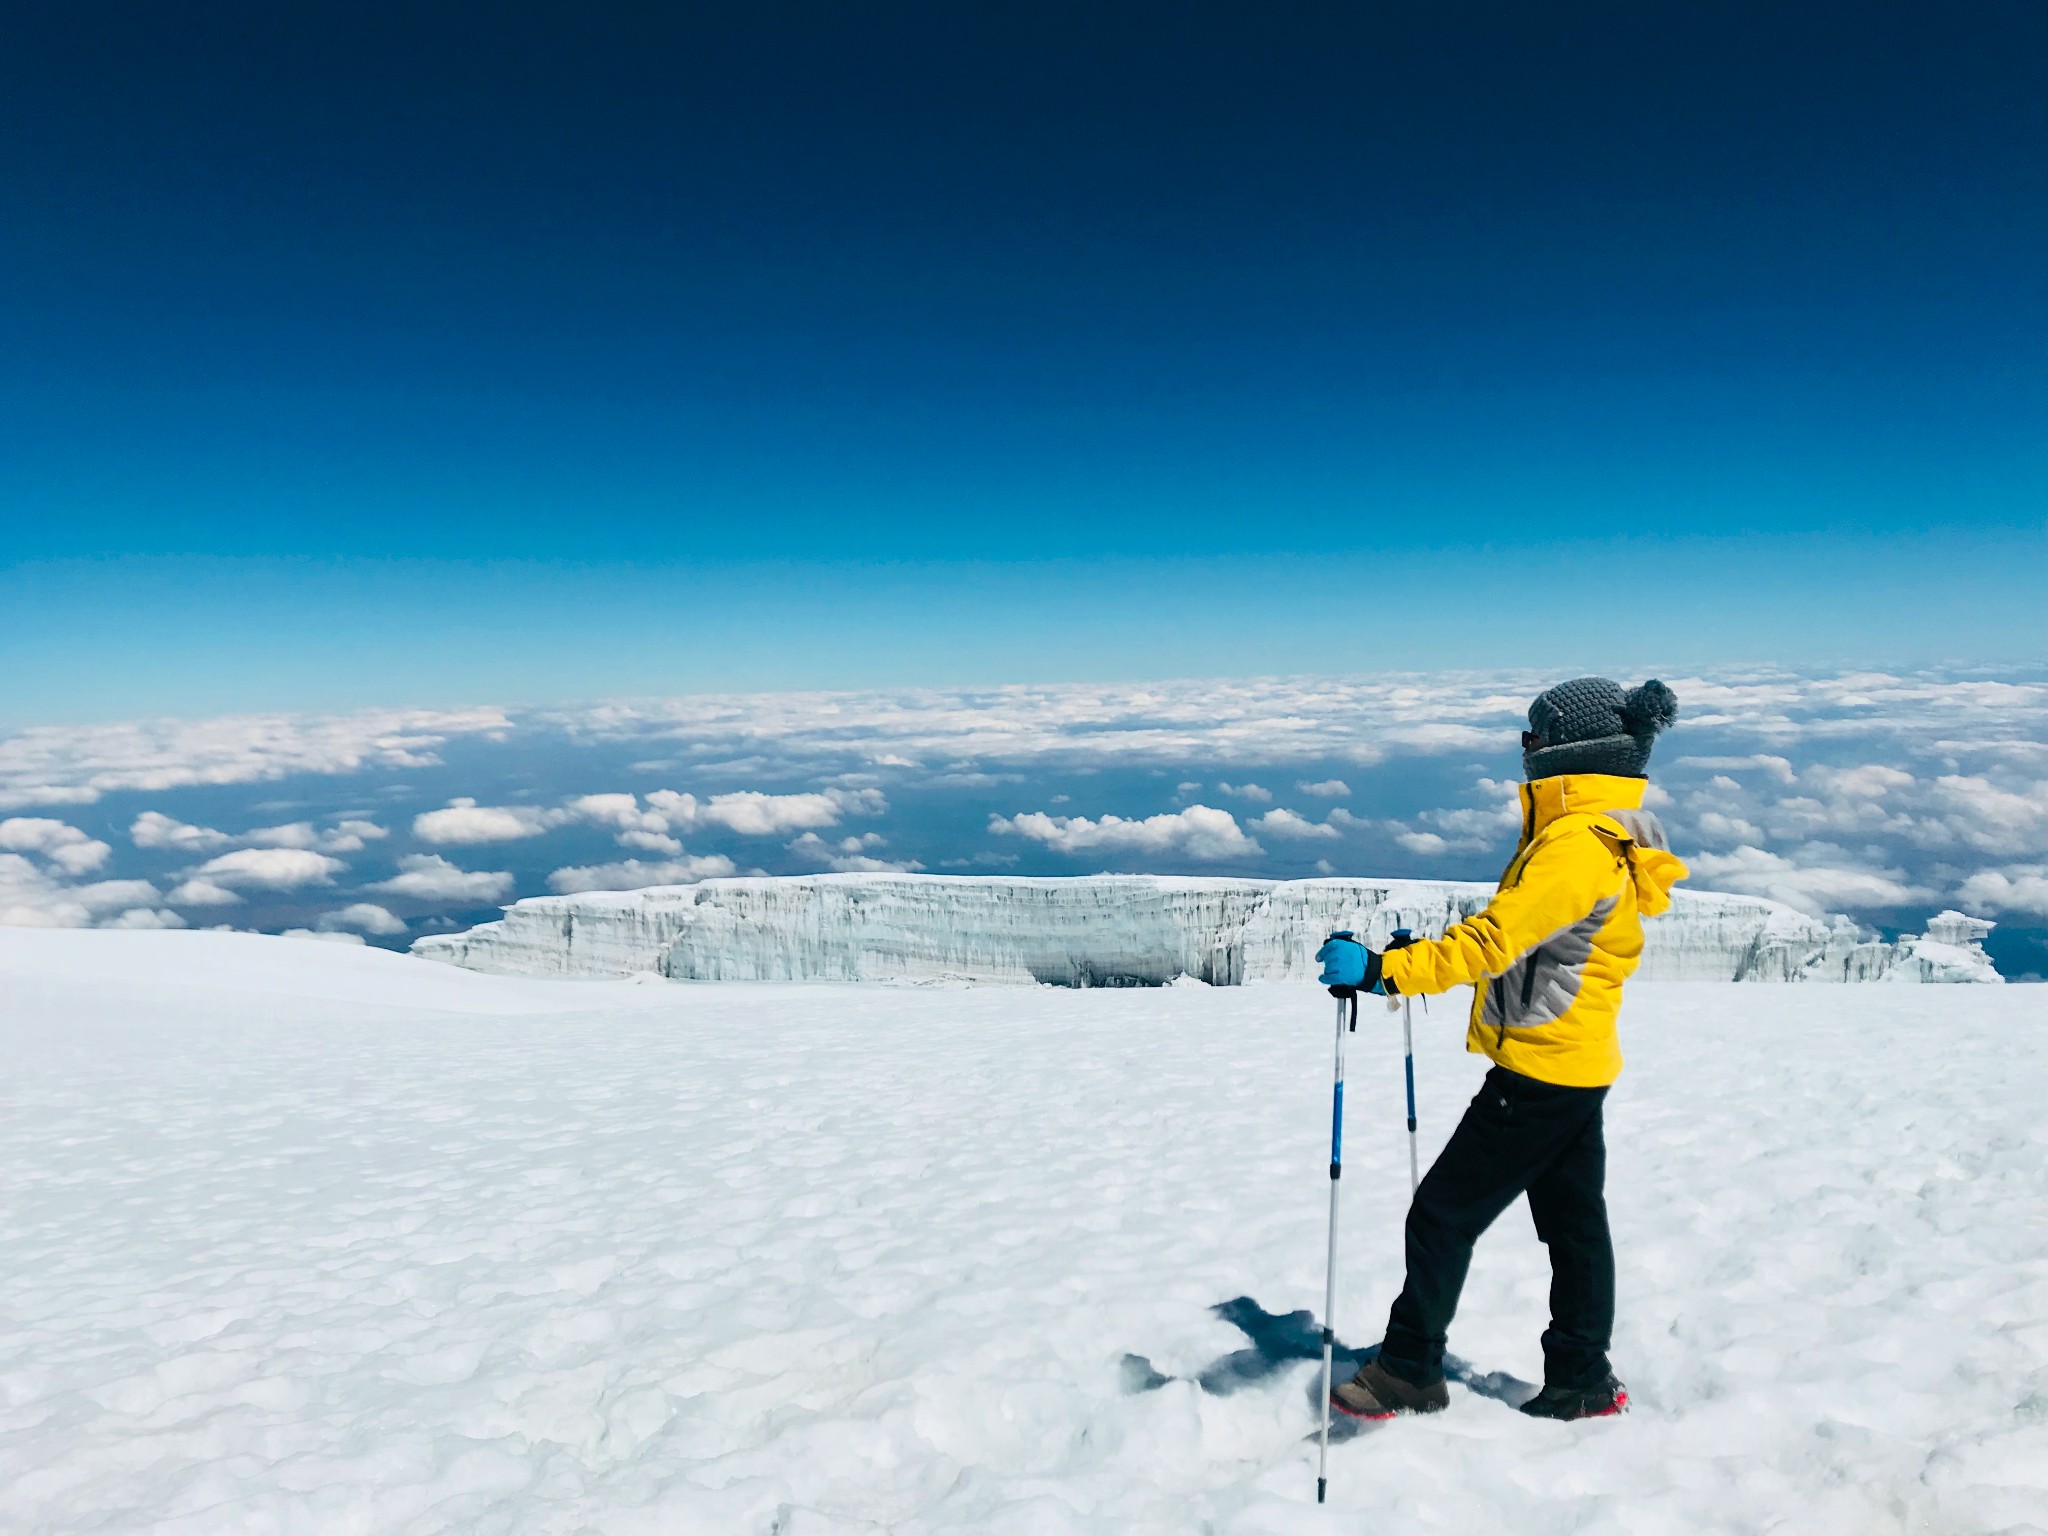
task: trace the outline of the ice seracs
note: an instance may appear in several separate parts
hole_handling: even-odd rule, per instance
[[[423,957],[500,974],[612,977],[648,972],[679,980],[990,981],[1077,986],[1162,985],[1185,975],[1214,985],[1311,979],[1314,951],[1325,933],[1349,927],[1376,943],[1401,926],[1430,936],[1485,906],[1493,887],[1479,882],[1326,879],[1291,881],[1127,875],[1051,878],[857,874],[712,879],[693,885],[530,898],[508,907],[505,917],[458,934],[424,937],[412,946]],[[1645,979],[1707,981],[1999,981],[1979,942],[1991,924],[1953,912],[1932,920],[1927,935],[1890,942],[1865,938],[1847,917],[1814,918],[1764,898],[1680,890],[1669,913],[1646,924]]]

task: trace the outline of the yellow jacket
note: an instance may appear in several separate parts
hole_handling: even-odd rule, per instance
[[[1486,910],[1451,927],[1440,940],[1422,941],[1384,955],[1384,976],[1403,994],[1435,994],[1467,983],[1475,987],[1466,1046],[1512,1071],[1555,1085],[1592,1087],[1612,1084],[1623,1066],[1616,1025],[1624,981],[1638,966],[1644,942],[1640,917],[1660,914],[1670,906],[1669,888],[1689,872],[1669,850],[1660,822],[1641,807],[1646,780],[1602,775],[1563,775],[1520,785],[1524,822],[1521,842]]]

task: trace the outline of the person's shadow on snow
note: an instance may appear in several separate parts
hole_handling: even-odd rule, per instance
[[[1246,1295],[1215,1305],[1211,1311],[1246,1335],[1251,1345],[1220,1357],[1191,1378],[1201,1390],[1226,1396],[1262,1382],[1299,1361],[1322,1359],[1321,1331],[1309,1310],[1274,1315]],[[1505,1372],[1478,1373],[1456,1356],[1445,1357],[1446,1376],[1475,1393],[1515,1407],[1537,1394],[1537,1387]],[[1126,1353],[1121,1364],[1124,1391],[1130,1395],[1155,1390],[1178,1378],[1159,1372],[1146,1357]],[[1339,1342],[1333,1346],[1333,1380],[1345,1380],[1378,1354],[1378,1344],[1361,1349]],[[1320,1374],[1306,1384],[1311,1407],[1320,1409]],[[1345,1419],[1345,1431],[1355,1433],[1360,1421]]]

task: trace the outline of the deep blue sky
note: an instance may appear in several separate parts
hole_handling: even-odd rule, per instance
[[[1471,663],[2011,661],[2040,656],[2048,591],[2048,12],[2037,4],[786,5],[61,5],[0,15],[0,641],[19,658],[5,719],[231,707],[775,686]]]

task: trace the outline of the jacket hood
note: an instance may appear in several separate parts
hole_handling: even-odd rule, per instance
[[[1671,888],[1690,874],[1686,865],[1666,848],[1663,829],[1654,814],[1641,809],[1648,782],[1640,778],[1600,774],[1566,774],[1536,780],[1519,785],[1524,821],[1524,843],[1565,816],[1586,815],[1593,830],[1628,862],[1641,914],[1652,917],[1669,909]]]

